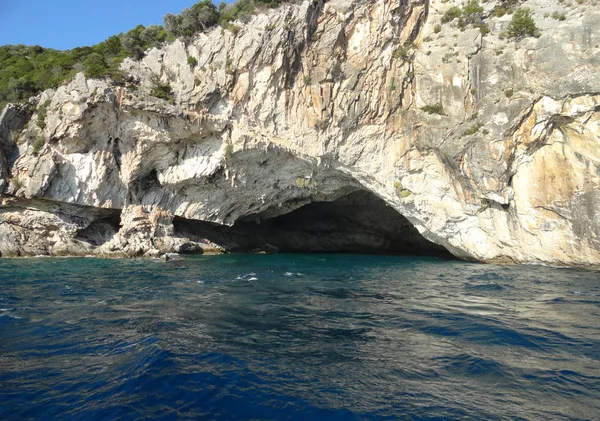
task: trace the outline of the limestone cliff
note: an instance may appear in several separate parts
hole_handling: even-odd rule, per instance
[[[460,2],[431,0],[337,0],[289,4],[257,14],[233,32],[219,28],[151,50],[140,61],[126,60],[121,67],[130,80],[124,88],[103,80],[86,80],[81,73],[68,85],[41,94],[26,106],[7,106],[0,120],[0,187],[4,191],[0,213],[0,251],[3,256],[38,255],[151,255],[208,250],[439,251],[440,246],[460,258],[489,262],[524,262],[575,265],[600,265],[600,9],[590,1],[566,7],[553,0],[527,0],[541,36],[514,40],[501,36],[512,17],[493,14],[497,1],[483,3],[489,34],[470,24],[460,29],[453,22],[439,26],[442,13]],[[149,95],[157,80],[172,87],[175,97],[169,102]],[[556,20],[549,14],[563,8],[567,20]],[[188,55],[196,59],[197,65],[188,65]]]

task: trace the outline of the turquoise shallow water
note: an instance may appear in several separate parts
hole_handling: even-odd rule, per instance
[[[78,259],[54,259],[0,260],[0,420],[175,420],[180,419],[369,420],[600,420],[600,278],[598,272],[523,266],[480,265],[432,258],[346,255],[229,255],[208,257],[192,257],[174,261]]]

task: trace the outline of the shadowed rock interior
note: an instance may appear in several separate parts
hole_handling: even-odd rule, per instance
[[[261,213],[242,219],[230,227],[176,217],[173,221],[176,235],[186,237],[198,242],[207,240],[231,252],[331,252],[411,254],[451,256],[445,248],[426,240],[408,220],[375,195],[365,190],[358,190],[331,202],[312,202],[284,215],[264,219]]]

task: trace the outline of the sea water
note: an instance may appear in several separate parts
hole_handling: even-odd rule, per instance
[[[529,266],[482,265],[444,259],[391,256],[335,255],[227,255],[190,257],[172,261],[134,260],[108,260],[88,258],[0,260],[0,420],[529,420],[600,420],[600,279],[599,272]]]

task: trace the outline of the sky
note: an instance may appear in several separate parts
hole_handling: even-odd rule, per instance
[[[153,24],[161,24],[163,15],[167,13],[179,14],[182,10],[195,4],[198,0],[0,0],[0,45],[11,44],[40,45],[47,48],[70,49],[79,46],[89,46],[102,41],[109,37],[132,29],[139,24],[146,26]]]

